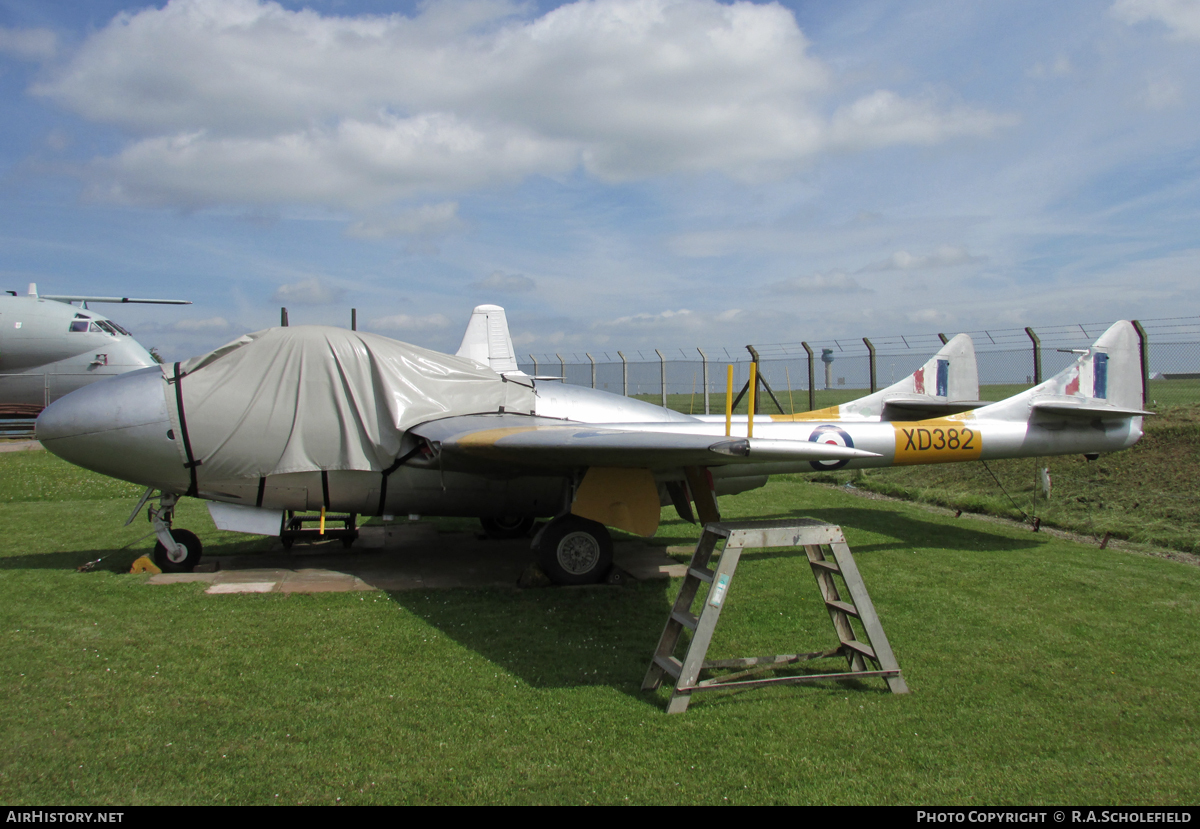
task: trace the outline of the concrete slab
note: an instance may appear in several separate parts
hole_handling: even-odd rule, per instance
[[[211,585],[205,592],[209,594],[257,593],[266,593],[274,591],[278,583],[272,582],[236,582]]]
[[[204,581],[211,585],[206,593],[219,594],[266,592],[305,593],[375,590],[394,591],[463,588],[517,588],[518,579],[533,560],[529,539],[500,541],[480,539],[475,533],[438,534],[432,525],[417,523],[363,528],[369,547],[345,549],[338,543],[297,544],[292,552],[280,551],[254,555],[214,557],[205,560],[217,565],[214,573],[165,574],[147,579],[149,584],[168,584]],[[681,577],[687,567],[666,555],[662,549],[636,541],[621,541],[614,543],[614,563],[636,580]]]

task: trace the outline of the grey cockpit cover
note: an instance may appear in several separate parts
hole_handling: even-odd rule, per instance
[[[532,413],[536,396],[526,383],[510,382],[472,360],[427,350],[376,335],[323,326],[299,326],[268,329],[248,334],[208,354],[179,364],[185,429],[199,477],[211,481],[320,470],[383,471],[392,465],[400,450],[402,432],[419,423],[446,416],[495,412]],[[166,383],[167,408],[177,437],[183,435],[175,383]],[[185,441],[176,439],[182,459],[187,463]],[[175,366],[163,365],[168,381],[174,378]]]

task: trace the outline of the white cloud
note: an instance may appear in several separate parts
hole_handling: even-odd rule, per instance
[[[772,283],[766,287],[772,292],[779,294],[802,294],[815,293],[829,294],[870,292],[844,272],[833,272],[829,274],[815,274],[809,277],[804,276]]]
[[[898,251],[886,259],[866,266],[862,271],[915,270],[923,270],[959,266],[983,261],[982,257],[972,256],[965,248],[942,246],[932,253],[924,255],[915,255],[903,250]]]
[[[420,332],[446,328],[451,325],[451,321],[445,316],[441,314],[436,314],[424,316],[413,316],[405,314],[399,314],[370,320],[367,327],[376,330]]]
[[[409,237],[430,238],[452,232],[462,227],[464,222],[457,216],[458,202],[444,202],[437,204],[424,205],[392,216],[365,220],[353,223],[345,231],[348,236],[363,239],[379,239],[391,237]]]
[[[931,144],[958,136],[988,134],[1012,120],[979,109],[904,98],[884,89],[838,107],[829,69],[813,55],[791,12],[778,4],[720,3],[715,0],[578,0],[531,18],[527,7],[501,1],[432,2],[415,15],[335,17],[258,0],[173,0],[165,6],[121,15],[89,37],[58,73],[33,89],[89,119],[120,126],[138,137],[119,154],[95,164],[94,196],[121,201],[194,207],[217,203],[310,203],[364,210],[425,193],[459,191],[583,168],[604,182],[685,172],[717,172],[747,180],[794,170],[820,152],[897,144]],[[375,238],[388,232],[387,220],[364,221],[352,232]]]
[[[1131,25],[1148,20],[1153,20],[1166,25],[1171,31],[1173,38],[1181,40],[1200,41],[1200,4],[1194,0],[1119,0],[1111,8],[1111,13],[1123,22]]]
[[[226,330],[230,327],[230,323],[224,318],[219,316],[203,319],[186,319],[175,322],[172,327],[175,330],[189,332],[212,331]]]
[[[0,27],[0,54],[7,54],[19,59],[28,60],[48,60],[54,57],[57,51],[57,39],[53,31],[42,29],[12,29]]]
[[[536,289],[536,283],[530,278],[521,274],[506,274],[500,271],[495,271],[487,277],[472,284],[472,287],[480,290],[510,293],[528,292]]]
[[[344,289],[328,286],[319,277],[312,277],[293,283],[281,285],[277,288],[272,297],[273,301],[304,305],[323,305],[335,302],[341,298],[345,293]]]

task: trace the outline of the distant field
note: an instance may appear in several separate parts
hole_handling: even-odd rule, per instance
[[[1200,640],[1200,568],[926,511],[906,503],[872,502],[796,476],[721,502],[727,518],[813,516],[843,525],[913,694],[892,697],[877,680],[699,695],[684,716],[664,715],[665,693],[645,694],[638,687],[679,582],[588,589],[468,590],[351,594],[207,596],[201,584],[154,587],[121,572],[151,544],[145,520],[121,527],[138,493],[39,453],[0,454],[0,746],[0,799],[11,805],[464,803],[927,804],[953,805],[1194,804],[1200,797],[1200,691],[1195,680],[1195,643]],[[775,551],[744,556],[711,652],[713,658],[825,648],[833,635],[803,557]],[[184,498],[179,523],[197,531],[211,551],[259,550],[271,542],[215,531],[201,503]],[[667,510],[656,544],[688,544],[698,531]],[[99,571],[79,574],[74,567],[101,556]]]

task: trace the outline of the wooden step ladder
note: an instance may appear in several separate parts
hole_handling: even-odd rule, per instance
[[[809,519],[779,521],[708,523],[704,529],[642,685],[643,690],[656,690],[667,675],[676,681],[666,713],[685,712],[693,692],[727,688],[874,677],[883,677],[892,693],[909,692],[840,527]],[[731,581],[744,549],[803,547],[840,644],[827,650],[810,653],[704,661],[722,609],[728,600]],[[813,659],[846,657],[849,671],[749,679],[745,677]],[[733,673],[700,680],[702,669],[742,669]],[[699,614],[692,611],[702,584],[710,585]],[[686,628],[692,634],[682,658],[674,656]],[[708,567],[720,540],[726,541],[718,556],[715,570]],[[857,619],[867,641],[858,637],[850,618]],[[839,577],[845,586],[846,597],[839,590],[834,577]]]

